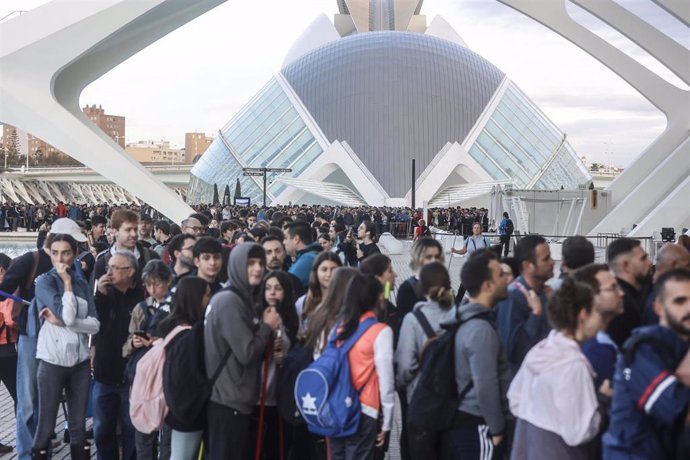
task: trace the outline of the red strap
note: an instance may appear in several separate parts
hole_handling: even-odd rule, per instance
[[[271,339],[266,346],[266,352],[264,361],[263,372],[262,386],[260,402],[259,418],[257,432],[257,438],[255,454],[255,460],[260,460],[261,456],[262,438],[264,426],[264,420],[265,402],[267,390],[268,371],[272,350],[273,341]]]
[[[656,387],[661,382],[669,375],[669,371],[663,371],[653,379],[651,383],[647,387],[640,398],[637,405],[638,410],[642,411],[648,399]]]

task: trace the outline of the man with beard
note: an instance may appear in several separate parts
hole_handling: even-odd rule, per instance
[[[607,264],[590,263],[571,273],[572,278],[587,285],[593,290],[593,309],[599,312],[605,329],[612,319],[623,312],[623,301],[624,293]],[[595,379],[595,386],[597,390],[605,380],[612,381],[618,352],[618,348],[605,331],[600,329],[595,338],[585,341],[582,345],[582,351],[589,361],[596,374]]]
[[[268,271],[288,271],[289,266],[286,262],[286,251],[282,241],[277,236],[269,235],[261,239],[261,244],[266,253],[266,266]]]
[[[690,272],[686,269],[674,269],[662,275],[656,284],[655,310],[660,319],[659,325],[646,326],[634,330],[625,345],[616,365],[613,400],[610,415],[611,421],[603,440],[605,458],[613,460],[634,458],[645,459],[659,458],[670,459],[688,458],[690,438],[688,411],[690,403]]]
[[[639,240],[628,238],[619,238],[610,243],[607,249],[607,260],[625,294],[624,299],[624,311],[611,321],[606,331],[618,347],[622,347],[634,328],[641,326],[644,310],[644,304],[651,285],[651,271],[652,263],[646,251],[642,248]]]
[[[543,237],[536,235],[527,235],[520,240],[515,248],[515,255],[520,265],[521,275],[510,285],[507,298],[496,305],[498,330],[514,375],[518,370],[526,354],[531,348],[548,335],[550,329],[546,307],[548,299],[546,295],[545,284],[553,275],[554,262],[551,256],[549,245]]]
[[[173,283],[171,287],[172,292],[180,279],[193,273],[194,267],[193,249],[196,242],[196,237],[189,234],[182,233],[173,237],[168,245],[168,248],[172,263],[173,273]]]
[[[690,252],[686,250],[683,246],[673,243],[667,243],[657,252],[655,270],[654,268],[653,282],[656,283],[661,276],[673,269],[678,268],[685,268],[690,269]],[[654,292],[651,289],[646,299],[644,312],[642,320],[644,325],[658,324],[659,319],[654,310],[654,304],[656,297]]]
[[[472,253],[461,269],[461,281],[469,294],[469,302],[460,306],[458,313],[461,324],[455,336],[455,375],[458,394],[465,394],[459,404],[452,428],[444,432],[441,437],[441,458],[461,458],[465,459],[502,458],[506,443],[504,439],[507,429],[506,422],[511,417],[506,396],[511,377],[510,366],[490,312],[497,302],[507,297],[508,279],[495,255],[486,250],[479,250]]]

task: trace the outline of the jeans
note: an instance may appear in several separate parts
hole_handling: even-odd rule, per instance
[[[17,386],[16,440],[17,456],[18,460],[30,460],[34,436],[38,419],[38,399],[36,378],[38,363],[35,357],[37,348],[37,338],[20,335],[18,343]]]
[[[378,428],[378,420],[363,414],[360,414],[360,423],[357,432],[351,436],[344,438],[330,438],[330,447],[331,453],[330,460],[369,460],[373,459]]]
[[[49,447],[51,437],[54,431],[58,409],[62,399],[64,389],[67,397],[68,423],[71,444],[81,446],[86,442],[85,429],[85,416],[89,393],[90,369],[88,360],[72,367],[62,367],[41,361],[38,366],[37,378],[39,401],[38,424],[33,444],[34,449],[45,449]]]
[[[199,449],[203,434],[203,431],[187,432],[172,430],[171,441],[171,453],[170,460],[196,460],[198,455]]]
[[[94,436],[99,460],[117,460],[119,456],[119,448],[117,440],[117,425],[119,419],[121,426],[121,435],[123,455],[123,460],[136,460],[134,428],[129,415],[129,387],[109,385],[95,381],[93,391],[94,419]]]

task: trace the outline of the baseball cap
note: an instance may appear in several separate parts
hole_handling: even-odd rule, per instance
[[[52,223],[49,234],[67,234],[71,236],[78,242],[86,242],[87,240],[85,236],[82,232],[78,224],[74,221],[68,218],[59,218]]]

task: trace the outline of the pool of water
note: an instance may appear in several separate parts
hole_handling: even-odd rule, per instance
[[[29,251],[36,249],[36,243],[20,242],[16,243],[8,242],[0,242],[0,252],[8,255],[9,257],[14,258],[23,254]]]

